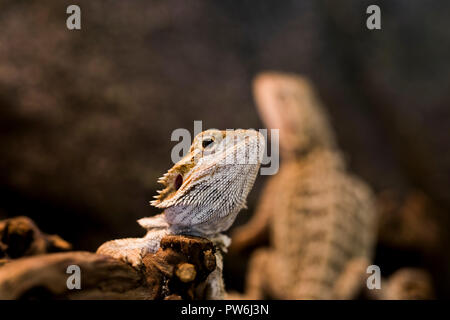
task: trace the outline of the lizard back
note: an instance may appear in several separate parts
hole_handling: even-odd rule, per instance
[[[297,286],[284,291],[294,294],[290,298],[333,298],[335,283],[351,259],[361,257],[370,261],[372,254],[375,224],[374,225],[375,211],[370,191],[366,185],[346,172],[339,154],[327,151],[318,151],[301,160],[291,161],[283,165],[278,175],[269,182],[272,190],[280,190],[272,195],[274,212],[270,220],[272,245],[280,260],[285,262],[286,277],[285,282],[286,286]]]

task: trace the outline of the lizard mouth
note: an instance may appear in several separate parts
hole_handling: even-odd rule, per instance
[[[174,188],[175,190],[179,190],[179,189],[183,183],[183,176],[180,174],[178,174],[174,181]]]

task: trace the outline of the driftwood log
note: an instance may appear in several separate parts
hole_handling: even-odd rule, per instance
[[[56,235],[49,235],[42,232],[39,229],[32,220],[26,217],[21,216],[19,217],[13,218],[0,221],[0,258],[4,263],[10,259],[14,259],[22,257],[54,252],[67,251],[71,249],[71,245],[67,242]]]
[[[211,242],[202,238],[183,236],[167,236],[161,240],[161,248],[156,253],[145,256],[141,268],[135,268],[124,262],[105,256],[83,251],[73,251],[57,253],[45,253],[50,251],[67,250],[71,246],[59,237],[49,236],[39,231],[32,221],[27,218],[21,217],[0,222],[0,253],[4,263],[0,265],[0,299],[202,299],[205,294],[205,279],[216,268],[215,249]],[[80,268],[81,289],[70,289],[67,283],[72,274],[67,268],[73,264]]]

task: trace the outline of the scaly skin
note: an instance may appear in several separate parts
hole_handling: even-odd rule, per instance
[[[368,186],[347,172],[342,156],[336,146],[333,132],[328,122],[326,114],[312,88],[306,80],[297,76],[275,73],[266,73],[257,77],[254,83],[254,94],[261,116],[269,129],[280,128],[280,143],[283,159],[279,173],[270,179],[265,188],[257,211],[248,224],[237,229],[232,244],[236,250],[242,249],[269,231],[270,247],[257,250],[251,257],[247,276],[246,297],[256,299],[267,297],[279,299],[350,299],[365,285],[365,271],[371,260],[375,233],[375,213],[372,194]]]
[[[171,168],[159,181],[166,187],[160,191],[151,204],[164,210],[162,214],[152,217],[144,218],[137,221],[148,231],[145,237],[113,240],[106,243],[99,247],[97,253],[111,256],[125,261],[137,267],[142,263],[142,258],[148,253],[156,252],[163,236],[170,234],[180,234],[200,236],[211,240],[219,249],[216,254],[217,268],[210,276],[211,292],[210,298],[218,299],[223,297],[224,293],[222,275],[222,256],[221,251],[226,251],[230,240],[221,233],[231,226],[240,210],[245,207],[246,198],[254,183],[259,169],[265,145],[263,136],[255,130],[206,130],[195,137],[188,154]]]

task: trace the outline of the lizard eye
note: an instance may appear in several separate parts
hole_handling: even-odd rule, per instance
[[[215,141],[211,138],[208,138],[202,141],[202,147],[205,148],[212,144]]]

